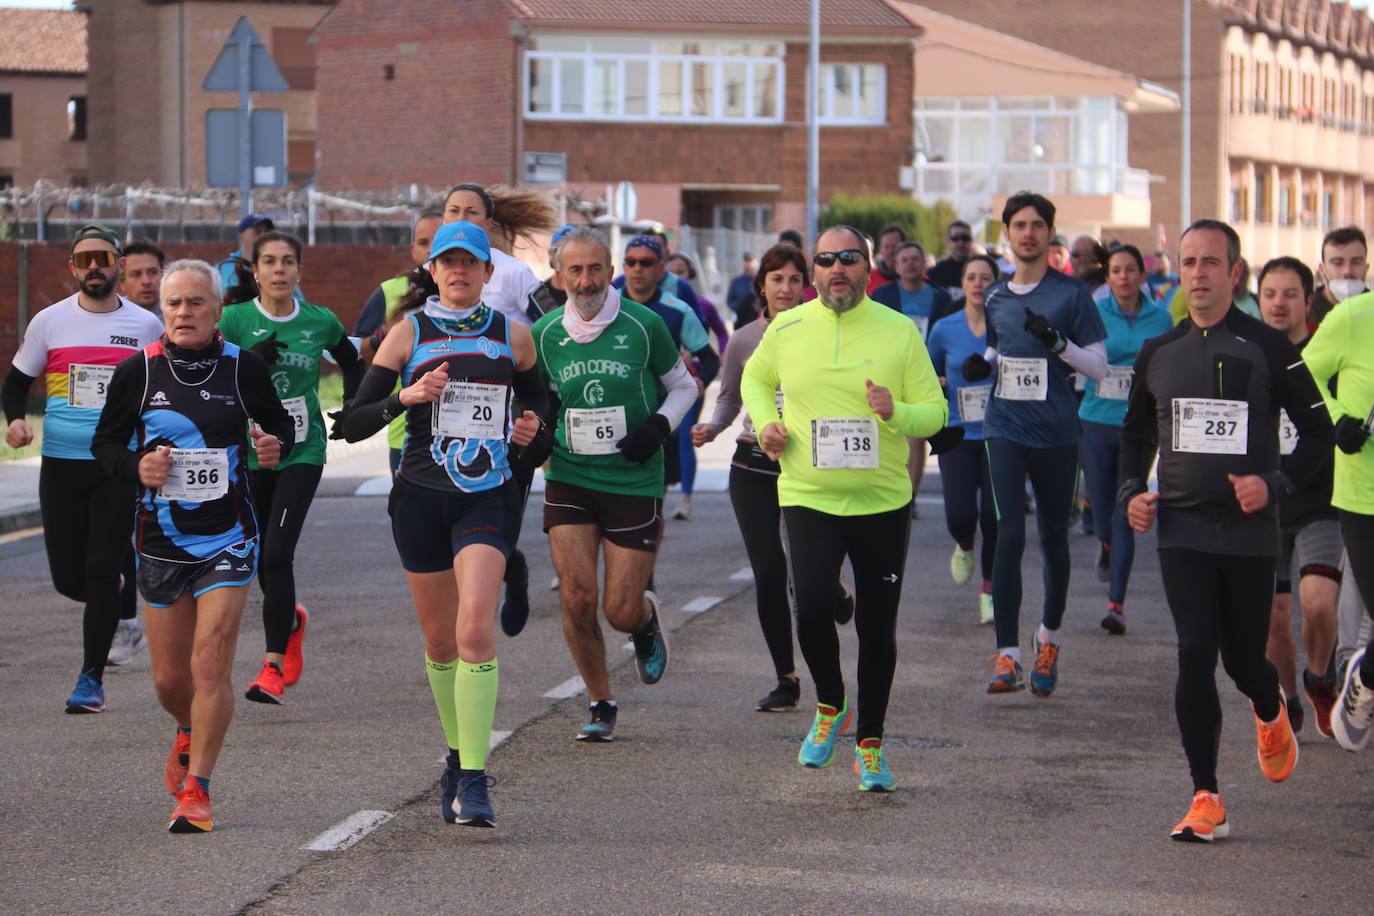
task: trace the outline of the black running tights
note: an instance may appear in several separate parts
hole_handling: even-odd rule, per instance
[[[296,593],[294,574],[294,555],[306,516],[321,478],[323,466],[311,464],[292,464],[277,470],[260,470],[250,472],[254,504],[258,514],[260,537],[259,581],[264,595],[262,612],[267,653],[285,653],[295,617]]]
[[[1355,513],[1338,509],[1342,535],[1346,548],[1351,570],[1361,597],[1370,616],[1374,619],[1374,515]],[[1371,640],[1361,664],[1360,677],[1364,684],[1374,686],[1374,639]]]

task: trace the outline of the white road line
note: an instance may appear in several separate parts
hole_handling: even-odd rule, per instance
[[[308,850],[322,852],[338,851],[349,848],[366,835],[391,819],[393,814],[385,811],[371,810],[363,810],[351,815],[333,827],[320,834],[304,847]]]
[[[688,613],[700,613],[708,610],[725,600],[721,597],[711,596],[700,596],[693,599],[681,608],[682,611]]]
[[[573,697],[585,691],[585,684],[581,676],[573,676],[543,694],[544,698],[563,699]]]
[[[733,574],[728,578],[733,581],[754,581],[754,574],[752,568],[746,566]]]
[[[509,730],[493,730],[490,736],[489,743],[489,749],[495,749],[507,739],[513,733]]]

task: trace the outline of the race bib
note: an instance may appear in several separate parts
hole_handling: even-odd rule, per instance
[[[185,502],[207,502],[226,495],[228,487],[228,459],[226,450],[209,448],[187,449],[172,448],[170,452],[172,463],[166,481],[156,494],[161,499]]]
[[[95,409],[102,409],[106,402],[108,384],[114,372],[114,366],[73,363],[69,366],[68,379],[68,401],[71,406]]]
[[[595,408],[568,409],[565,414],[566,431],[568,448],[573,454],[588,455],[618,454],[616,443],[628,433],[624,406]]]
[[[506,401],[507,386],[466,382],[449,381],[431,412],[431,432],[435,437],[485,439],[503,439],[505,435]]]
[[[913,321],[922,339],[926,339],[928,332],[930,320],[928,316],[909,316]]]
[[[959,405],[959,416],[965,422],[980,422],[984,420],[989,399],[992,392],[992,384],[962,387],[958,389]]]
[[[1097,383],[1097,394],[1102,398],[1114,400],[1127,400],[1130,394],[1133,376],[1133,366],[1108,366],[1106,376]]]
[[[1047,392],[1047,361],[1043,358],[1025,358],[1001,356],[998,358],[999,370],[999,380],[996,396],[1006,400],[1029,401],[1045,401]]]
[[[1243,401],[1199,398],[1174,398],[1172,402],[1173,416],[1173,451],[1178,452],[1209,454],[1229,454],[1242,455],[1247,453],[1248,431],[1248,403]]]
[[[302,443],[306,438],[309,426],[309,415],[305,396],[283,399],[282,404],[292,418],[294,430],[294,443]]]
[[[1281,455],[1291,455],[1295,450],[1298,438],[1297,430],[1286,410],[1282,410],[1280,414],[1280,421],[1279,442]]]
[[[862,418],[820,418],[811,421],[813,466],[818,469],[875,469],[879,467],[879,446],[877,420],[872,417]]]

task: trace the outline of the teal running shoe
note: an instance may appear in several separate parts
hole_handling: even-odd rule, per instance
[[[881,739],[868,738],[858,742],[855,749],[854,771],[859,777],[859,790],[869,792],[889,792],[894,790],[895,783],[886,761]]]
[[[852,715],[847,696],[841,709],[818,703],[814,721],[799,751],[798,759],[801,766],[813,768],[825,768],[833,762],[836,741],[839,736],[850,723]]]

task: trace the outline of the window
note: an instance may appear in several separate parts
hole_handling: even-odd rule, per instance
[[[1242,186],[1231,188],[1231,222],[1242,223],[1249,220],[1249,203],[1247,189]]]
[[[877,125],[886,123],[885,66],[872,64],[835,64],[822,64],[818,114],[821,124],[862,124]]]
[[[316,68],[315,47],[307,41],[313,29],[280,27],[272,29],[272,50],[273,58],[281,72],[290,90],[313,90],[315,86],[315,72]]]
[[[5,189],[13,186],[13,176],[8,174],[0,174],[0,189]]]
[[[1255,221],[1259,223],[1269,223],[1271,219],[1271,202],[1269,189],[1270,185],[1267,167],[1257,167],[1255,179]]]
[[[772,232],[772,206],[767,204],[737,204],[715,206],[714,225],[718,228],[741,230],[751,232]]]
[[[13,138],[12,95],[8,93],[0,93],[0,139]]]
[[[87,137],[87,111],[86,96],[74,96],[69,98],[67,106],[67,111],[69,134],[69,140],[76,141],[85,141]]]
[[[1294,224],[1293,202],[1294,196],[1294,187],[1288,183],[1284,183],[1279,189],[1277,215],[1277,221],[1280,226],[1288,227]]]
[[[773,42],[715,42],[684,40],[652,40],[647,38],[536,36],[530,38],[525,70],[525,111],[527,117],[589,120],[682,121],[734,123],[779,123],[782,117],[783,45]]]

